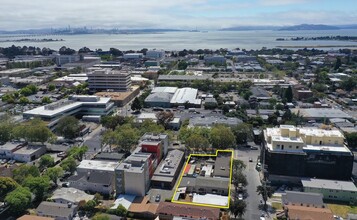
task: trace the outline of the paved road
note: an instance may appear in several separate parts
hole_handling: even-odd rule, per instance
[[[101,149],[101,136],[102,126],[100,125],[89,134],[84,137],[83,145],[88,146],[88,150],[85,155],[85,158],[91,158],[95,153],[100,151]]]
[[[244,219],[259,219],[260,215],[262,214],[262,210],[260,210],[259,206],[260,204],[261,196],[256,193],[256,189],[258,185],[260,185],[259,173],[258,172],[255,168],[256,167],[257,159],[259,155],[260,150],[252,150],[243,148],[239,148],[241,149],[235,150],[235,159],[238,159],[244,161],[247,166],[244,172],[247,177],[248,185],[246,188],[247,194],[247,198],[246,196],[245,200],[247,204],[247,208],[246,212],[244,216]],[[250,156],[253,160],[253,162],[249,162],[249,161]],[[252,146],[257,146],[252,143],[248,143]]]

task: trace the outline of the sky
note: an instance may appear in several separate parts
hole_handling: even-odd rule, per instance
[[[0,30],[9,30],[65,27],[69,25],[73,27],[114,28],[166,28],[189,29],[217,29],[238,26],[261,26],[270,25],[279,26],[303,24],[357,24],[357,5],[356,0],[234,0],[99,0],[0,0]]]

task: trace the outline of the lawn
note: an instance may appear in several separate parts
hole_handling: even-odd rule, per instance
[[[276,202],[272,202],[272,208],[276,210],[282,210],[283,208],[281,204],[281,203]]]
[[[337,215],[341,217],[346,218],[348,213],[357,214],[357,206],[342,205],[334,204],[328,204],[326,205],[330,208],[334,215]]]

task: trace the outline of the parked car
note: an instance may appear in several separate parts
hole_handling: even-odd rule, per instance
[[[243,195],[244,194],[240,193],[238,195],[238,200],[243,200]]]
[[[69,182],[64,182],[66,183],[62,183],[62,187],[69,187],[70,186]]]
[[[252,146],[249,148],[252,150],[258,150],[258,147]]]
[[[155,202],[160,202],[161,199],[161,195],[159,194],[157,194],[155,198]]]
[[[253,160],[250,156],[249,161],[249,162],[253,162]]]

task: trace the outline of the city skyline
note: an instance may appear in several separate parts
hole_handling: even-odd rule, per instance
[[[103,2],[92,0],[87,1],[81,0],[74,1],[65,0],[60,2],[56,1],[49,2],[42,0],[26,1],[22,0],[15,2],[4,0],[2,4],[2,12],[0,16],[0,30],[7,30],[49,28],[57,28],[69,25],[77,27],[84,26],[96,28],[165,28],[188,29],[217,29],[238,26],[279,26],[303,24],[303,23],[336,25],[357,23],[357,11],[353,0],[346,0],[343,4],[333,1],[314,0],[310,1],[302,0],[256,0],[252,1],[230,0],[217,1],[205,0],[172,0],[168,1],[152,0],[143,1],[135,0],[128,1],[120,0],[107,0]]]

